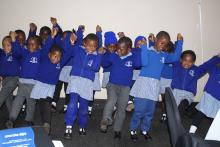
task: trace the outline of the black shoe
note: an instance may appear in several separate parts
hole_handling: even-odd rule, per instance
[[[23,124],[25,126],[34,126],[34,123],[30,121],[26,121],[26,119]]]
[[[13,124],[14,126],[13,121],[9,120],[8,120],[5,124],[6,128],[9,129],[13,128]]]
[[[121,132],[115,131],[114,134],[114,139],[121,139]]]
[[[136,142],[138,138],[137,133],[136,131],[130,131],[130,136],[132,140],[132,141]]]
[[[141,135],[143,135],[146,140],[152,140],[152,138],[149,133],[145,131],[141,131]]]
[[[79,135],[81,136],[85,136],[86,134],[86,130],[83,128],[79,128]]]
[[[53,102],[51,104],[51,112],[54,113],[56,112],[56,105],[55,104],[57,103]]]
[[[66,128],[64,136],[65,139],[71,140],[72,138],[72,128]]]
[[[165,114],[163,114],[160,120],[161,123],[163,123],[167,121],[167,115]]]

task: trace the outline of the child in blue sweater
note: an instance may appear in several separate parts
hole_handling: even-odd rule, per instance
[[[141,134],[146,138],[144,139],[149,139],[152,137],[149,135],[149,131],[151,124],[151,120],[152,120],[155,109],[155,107],[159,97],[159,82],[164,63],[169,63],[173,62],[178,61],[180,54],[181,54],[183,41],[181,34],[178,34],[177,39],[178,39],[175,53],[169,54],[163,51],[166,47],[167,45],[170,41],[170,37],[168,33],[164,31],[162,31],[157,34],[156,39],[155,45],[154,47],[149,49],[146,45],[142,45],[141,50],[142,50],[141,54],[142,66],[140,74],[134,85],[131,90],[130,95],[134,96],[134,102],[135,108],[131,119],[130,126],[130,131],[131,139],[134,141],[138,140],[137,139],[137,130],[140,123],[141,125]]]
[[[197,129],[201,123],[204,118],[207,117],[214,119],[217,113],[220,109],[220,69],[220,61],[218,63],[212,67],[208,69],[209,77],[209,78],[205,86],[203,95],[199,103],[198,105],[197,103],[196,109],[198,110],[194,117],[193,116],[192,124],[189,131],[191,133],[195,133]],[[220,55],[219,53],[218,57],[219,59],[217,60],[220,60]],[[215,57],[214,57],[214,58],[218,59]]]
[[[93,100],[91,101],[89,101],[88,109],[88,113],[91,118],[92,115],[93,105],[96,91],[101,91],[100,75],[99,70],[97,70],[99,71],[95,73],[95,78],[93,84]],[[97,25],[96,28],[96,34],[99,40],[99,43],[97,49],[101,48],[102,46],[102,30],[101,26]]]
[[[190,50],[187,50],[182,53],[180,62],[174,63],[173,66],[173,77],[171,85],[176,102],[181,115],[183,115],[187,107],[192,103],[197,91],[197,83],[198,79],[202,77],[207,71],[218,63],[219,63],[220,59],[218,57],[214,57],[212,58],[208,61],[197,67],[194,64],[196,60],[196,56],[194,52]]]
[[[71,56],[72,50],[68,48],[69,44],[74,45],[74,43],[76,39],[76,35],[72,33],[68,33],[66,37],[64,39],[62,45],[62,50],[58,45],[54,44],[50,49],[50,50],[46,51],[45,50],[43,54],[41,54],[41,61],[39,69],[39,71],[36,76],[35,81],[36,79],[36,84],[35,84],[31,93],[30,97],[34,99],[39,100],[40,113],[42,118],[43,125],[47,133],[49,134],[50,130],[50,121],[51,119],[50,104],[52,100],[54,94],[55,88],[55,86],[58,81],[59,75],[61,71],[62,68],[70,58]],[[50,75],[49,77],[47,76]]]
[[[5,101],[9,112],[10,112],[13,99],[13,92],[17,86],[18,82],[18,77],[20,73],[20,64],[18,59],[13,56],[12,51],[12,40],[10,36],[6,36],[5,38],[4,36],[2,43],[3,49],[0,49],[0,79],[2,82],[2,87],[0,93],[0,108]]]
[[[24,48],[21,48],[20,44],[16,40],[16,33],[12,31],[11,35],[13,47],[12,54],[17,58],[21,58],[21,68],[18,86],[18,90],[17,95],[12,104],[12,108],[9,115],[9,119],[6,123],[6,127],[8,128],[12,128],[13,126],[13,122],[16,120],[24,101],[26,100],[27,104],[26,115],[25,120],[29,126],[30,125],[31,125],[33,121],[34,110],[35,106],[35,100],[30,98],[30,94],[35,83],[36,74],[38,73],[39,69],[40,61],[40,57],[42,53],[50,48],[52,44],[54,35],[53,37],[49,36],[43,48],[41,50],[40,47],[40,40],[38,36],[34,36],[29,38],[28,43],[28,49]]]
[[[105,49],[101,48],[97,51],[96,51],[99,43],[98,42],[98,37],[94,34],[89,34],[84,38],[83,42],[83,46],[78,46],[73,53],[73,59],[71,75],[69,85],[68,83],[67,91],[70,95],[70,101],[68,105],[66,114],[65,115],[66,130],[65,131],[64,138],[69,139],[73,138],[72,137],[72,126],[78,116],[79,131],[79,135],[86,135],[86,128],[88,121],[88,104],[93,98],[93,84],[95,76],[95,72],[97,72],[98,71],[100,67],[102,54],[103,54]],[[78,108],[78,104],[79,102],[79,106]]]
[[[114,124],[113,128],[115,133],[114,136],[115,139],[120,139],[121,137],[121,131],[126,114],[125,110],[129,97],[130,87],[132,83],[133,69],[136,68],[140,67],[140,58],[139,54],[136,54],[131,52],[132,46],[132,42],[130,38],[126,37],[121,37],[123,38],[120,38],[117,44],[117,53],[107,54],[103,57],[102,66],[105,67],[111,66],[110,73],[110,77],[109,81],[107,85],[107,101],[104,108],[103,115],[101,122],[100,128],[101,132],[106,133],[107,131],[107,127],[113,123],[112,116],[112,114],[114,110],[114,106],[116,105],[117,109],[115,117]]]

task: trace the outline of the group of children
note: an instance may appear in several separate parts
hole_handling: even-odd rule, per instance
[[[36,101],[38,103],[43,125],[49,135],[51,127],[51,112],[55,112],[61,89],[63,84],[65,91],[66,97],[64,106],[62,111],[65,113],[65,121],[66,127],[64,135],[66,139],[72,139],[72,127],[74,122],[78,119],[79,135],[86,135],[86,130],[88,122],[88,115],[92,115],[92,107],[95,91],[101,90],[101,87],[107,89],[107,99],[100,124],[100,131],[106,133],[109,125],[113,125],[114,135],[114,139],[120,139],[122,129],[126,115],[126,106],[128,111],[134,109],[129,127],[131,138],[135,142],[138,138],[137,132],[140,125],[141,134],[147,139],[151,139],[149,131],[156,106],[160,93],[164,102],[165,87],[171,87],[181,115],[193,100],[197,90],[197,83],[198,79],[209,72],[209,79],[205,87],[203,96],[200,102],[196,107],[198,111],[193,120],[190,132],[194,133],[204,117],[209,117],[214,118],[220,107],[220,74],[220,55],[215,56],[203,64],[199,66],[194,65],[196,58],[196,54],[191,50],[182,51],[183,41],[183,36],[178,33],[176,42],[172,43],[171,39],[168,33],[164,31],[160,31],[156,36],[150,33],[148,39],[143,36],[139,36],[135,39],[133,48],[132,40],[121,32],[117,36],[113,31],[105,32],[104,37],[104,47],[102,44],[102,30],[100,26],[96,26],[96,34],[91,33],[84,37],[83,33],[86,28],[82,25],[79,26],[77,31],[73,30],[62,31],[55,18],[51,18],[52,28],[45,26],[40,29],[39,35],[36,35],[37,27],[34,23],[30,23],[30,30],[29,35],[26,40],[25,33],[21,30],[10,32],[9,36],[4,37],[2,44],[3,49],[0,50],[0,73],[2,84],[2,88],[0,92],[0,108],[4,102],[9,110],[9,118],[6,124],[6,128],[12,128],[16,120],[23,105],[26,104],[26,113],[25,120],[28,125],[33,125]],[[100,85],[99,76],[100,67],[103,67],[103,75],[102,85]],[[164,110],[161,120],[167,120],[165,111]],[[13,91],[18,88],[16,97],[13,99]]]

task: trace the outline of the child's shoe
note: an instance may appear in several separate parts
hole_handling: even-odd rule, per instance
[[[64,138],[69,140],[72,139],[72,126],[67,126],[65,130]]]

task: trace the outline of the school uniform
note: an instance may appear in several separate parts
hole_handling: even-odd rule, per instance
[[[179,105],[182,100],[186,100],[190,103],[189,104],[193,102],[195,96],[197,91],[197,83],[198,79],[202,77],[209,69],[217,63],[218,63],[219,59],[218,57],[213,57],[211,59],[199,66],[197,66],[193,65],[191,68],[187,69],[183,68],[180,62],[174,63],[173,66],[173,77],[171,85],[173,92],[177,105]]]
[[[67,110],[65,117],[65,120],[66,126],[72,126],[74,121],[76,120],[77,116],[79,116],[79,127],[82,128],[86,128],[88,119],[88,102],[93,100],[93,84],[95,77],[95,73],[99,70],[100,66],[101,60],[102,55],[97,53],[98,52],[94,52],[91,54],[87,53],[85,48],[81,46],[78,46],[73,54],[73,61],[71,74],[70,81],[67,88],[67,93],[71,94],[70,95],[70,101],[68,105]],[[78,101],[79,103],[79,109],[78,106]]]
[[[5,101],[6,103],[6,105],[9,111],[11,110],[11,107],[13,99],[13,92],[16,88],[18,84],[18,79],[20,72],[20,63],[18,59],[14,57],[12,53],[6,54],[5,53],[2,48],[1,50],[0,48],[0,76],[3,78],[2,83],[2,87],[0,91],[0,108]]]
[[[107,85],[107,101],[104,108],[103,114],[102,121],[106,120],[108,121],[108,125],[111,125],[113,121],[112,118],[112,113],[114,109],[115,104],[117,108],[117,111],[113,127],[115,132],[120,132],[122,128],[126,113],[125,110],[129,97],[129,95],[130,87],[132,83],[133,70],[136,66],[136,68],[140,67],[140,62],[138,54],[134,54],[130,53],[128,55],[120,57],[117,53],[114,53],[110,54],[105,54],[105,57],[103,57],[102,66],[105,67],[111,66],[109,82]]]
[[[12,43],[13,45],[13,55],[17,57],[17,58],[21,58],[21,68],[19,81],[17,95],[12,104],[12,108],[9,117],[9,119],[13,121],[16,120],[22,106],[25,100],[26,100],[27,104],[27,107],[25,120],[31,122],[33,121],[33,118],[35,106],[35,100],[30,98],[30,95],[33,88],[36,82],[35,79],[36,76],[39,71],[39,67],[40,63],[41,55],[48,51],[52,45],[53,39],[49,37],[42,49],[39,49],[34,52],[30,52],[26,49],[20,47],[17,41]]]
[[[104,43],[105,47],[107,47],[112,44],[116,44],[117,43],[117,39],[115,33],[111,31],[109,31],[105,33],[104,36],[104,40],[105,38]],[[110,71],[111,67],[110,66],[108,67],[103,67],[103,75],[102,84],[102,88],[106,88],[107,85],[109,81]],[[110,53],[108,50],[106,51],[109,53]]]
[[[162,69],[163,69],[164,63],[171,63],[176,61],[179,60],[180,55],[182,51],[182,47],[183,41],[177,41],[176,51],[174,53],[170,54],[163,52],[158,52],[152,47],[150,48],[145,45],[144,44],[141,48],[141,58],[142,66],[141,70],[140,75],[134,84],[131,90],[130,95],[135,97],[134,99],[135,109],[131,119],[130,126],[130,130],[132,131],[136,131],[140,123],[141,123],[141,131],[145,131],[148,132],[150,128],[152,119],[156,104],[159,98],[159,94],[160,90],[159,83],[160,78]],[[141,121],[142,118],[142,123]]]

